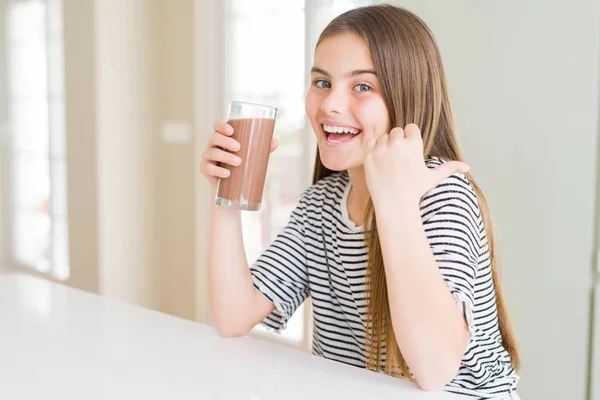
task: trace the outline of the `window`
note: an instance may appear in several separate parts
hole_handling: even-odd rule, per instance
[[[244,239],[249,263],[254,262],[273,240],[277,234],[286,224],[304,189],[309,186],[313,167],[315,142],[309,124],[305,123],[304,98],[308,80],[307,68],[312,64],[312,53],[319,34],[328,22],[337,15],[349,9],[369,4],[374,1],[267,0],[229,0],[226,7],[226,41],[225,68],[227,100],[238,100],[271,105],[279,108],[274,135],[280,140],[280,147],[271,155],[263,198],[263,206],[259,212],[243,212]],[[308,349],[309,333],[307,310],[302,306],[291,319],[281,339],[304,349]],[[257,327],[254,331],[264,333],[263,327]]]
[[[9,203],[8,230],[9,246],[13,265],[48,274],[58,279],[69,278],[68,239],[64,105],[62,7],[61,0],[11,0],[6,2],[4,12],[6,24],[4,51],[6,62],[6,87],[8,140],[4,149],[8,156],[8,183]]]

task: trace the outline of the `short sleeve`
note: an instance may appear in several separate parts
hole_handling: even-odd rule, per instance
[[[466,318],[471,334],[473,334],[474,326],[473,312],[475,301],[475,287],[481,250],[481,236],[484,230],[476,195],[464,174],[459,173],[451,176],[425,195],[421,203],[421,214],[426,235],[442,275],[450,291],[453,295]]]
[[[493,397],[514,389],[518,381],[518,377],[510,364],[510,357],[501,344],[501,337],[496,327],[493,331],[483,329],[477,325],[475,317],[475,299],[482,295],[475,292],[476,288],[490,288],[493,292],[493,283],[489,265],[489,256],[484,226],[476,195],[465,174],[459,173],[451,176],[425,195],[421,203],[421,214],[425,232],[441,273],[450,291],[453,295],[466,320],[470,334],[470,339],[464,354],[458,374],[446,388],[456,393],[467,394],[473,391]],[[495,299],[492,298],[485,307],[483,316],[487,319],[495,314]]]
[[[305,221],[305,205],[302,198],[294,210],[286,227],[281,231],[273,242],[251,267],[251,272],[255,288],[270,302],[275,306],[275,310],[262,321],[263,325],[277,332],[285,329],[287,322],[296,310],[308,296],[308,276],[306,264],[306,257],[304,227]]]

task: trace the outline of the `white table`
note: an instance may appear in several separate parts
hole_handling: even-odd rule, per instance
[[[251,337],[224,339],[211,327],[137,307],[24,275],[0,275],[0,399],[20,400],[75,399],[145,400],[162,399],[288,400],[337,399],[449,400],[463,398],[443,392],[424,392],[408,382],[330,361]]]

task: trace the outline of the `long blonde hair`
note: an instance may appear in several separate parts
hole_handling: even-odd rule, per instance
[[[446,160],[464,161],[458,142],[441,57],[435,39],[427,26],[419,17],[404,9],[388,5],[378,5],[354,9],[335,18],[320,35],[317,46],[327,38],[340,33],[353,33],[362,38],[369,46],[377,74],[381,82],[384,97],[393,127],[403,127],[410,123],[415,123],[421,128],[425,156],[436,156]],[[367,369],[381,370],[381,355],[384,348],[386,353],[385,373],[397,376],[412,377],[396,341],[391,320],[383,260],[373,205],[370,199],[365,212],[365,225],[370,227],[365,233],[368,250],[367,283],[367,317],[368,325],[366,342],[367,356]],[[520,364],[517,342],[502,293],[498,270],[498,258],[489,208],[483,193],[471,175],[466,174],[476,193],[487,236],[499,325],[503,346],[511,356],[511,365],[516,371]],[[313,183],[333,173],[323,165],[317,148]]]

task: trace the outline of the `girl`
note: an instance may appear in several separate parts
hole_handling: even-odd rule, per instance
[[[211,308],[216,327],[223,336],[243,335],[260,322],[278,331],[285,328],[286,322],[309,295],[312,299],[314,315],[313,354],[352,365],[414,380],[423,390],[442,389],[479,398],[511,398],[515,393],[519,360],[516,341],[499,284],[493,233],[486,200],[468,171],[459,148],[439,51],[430,30],[417,16],[401,8],[385,5],[354,9],[334,19],[322,33],[316,47],[311,86],[306,96],[306,111],[318,143],[313,185],[304,192],[286,227],[250,269],[244,255],[240,211],[212,206],[209,281]],[[233,127],[217,122],[200,168],[210,183],[215,194],[217,178],[227,178],[229,171],[217,164],[240,165],[239,143],[232,139]]]

